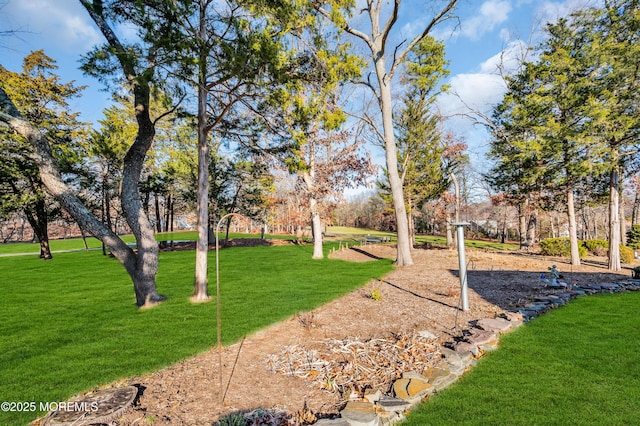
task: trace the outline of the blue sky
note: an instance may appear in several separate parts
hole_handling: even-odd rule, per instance
[[[504,89],[497,71],[501,62],[509,69],[528,44],[539,39],[539,31],[546,22],[556,19],[579,7],[598,0],[459,0],[456,11],[458,19],[448,21],[436,28],[432,34],[445,41],[451,72],[448,82],[451,86],[451,94],[441,97],[440,106],[443,113],[452,116],[448,125],[468,143],[471,156],[476,164],[482,163],[482,156],[486,150],[488,139],[481,126],[473,126],[469,120],[455,115],[465,110],[463,103],[486,112],[501,99]],[[83,76],[77,67],[80,56],[104,40],[77,0],[0,0],[0,31],[16,30],[15,36],[0,38],[0,63],[9,70],[20,71],[22,64],[22,58],[32,50],[42,49],[59,64],[58,72],[64,82],[75,80],[77,85],[87,85],[84,96],[72,104],[73,108],[81,112],[83,120],[94,121],[101,118],[103,108],[107,106],[110,98],[98,81]],[[433,14],[433,9],[444,4],[444,0],[405,0],[401,5],[395,40],[409,37],[422,29]]]

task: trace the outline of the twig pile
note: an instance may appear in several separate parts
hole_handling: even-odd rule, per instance
[[[380,338],[361,341],[353,337],[342,340],[330,339],[323,342],[324,350],[309,349],[300,345],[287,346],[278,354],[270,355],[267,359],[267,365],[272,372],[304,379],[323,389],[348,396],[354,391],[360,394],[367,388],[377,389],[388,392],[393,381],[402,376],[402,372],[415,371],[421,373],[430,367],[434,367],[441,358],[438,345],[430,340],[417,334],[394,334],[387,338]]]

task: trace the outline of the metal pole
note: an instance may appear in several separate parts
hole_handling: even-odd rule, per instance
[[[457,241],[459,260],[459,274],[461,289],[461,307],[463,311],[469,311],[468,293],[467,276],[466,263],[466,259],[464,241],[464,226],[469,224],[467,223],[462,223],[458,222],[453,224],[457,227]]]

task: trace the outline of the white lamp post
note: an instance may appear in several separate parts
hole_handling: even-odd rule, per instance
[[[464,227],[471,224],[467,222],[456,222],[451,225],[456,226],[457,233],[456,236],[459,259],[459,274],[461,289],[461,308],[464,312],[469,310],[467,277],[466,260],[464,241]]]

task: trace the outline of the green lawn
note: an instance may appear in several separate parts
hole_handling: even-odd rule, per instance
[[[479,240],[465,239],[465,247],[469,247],[481,249],[512,251],[519,250],[519,244],[505,243],[500,243],[496,241]],[[416,244],[429,243],[439,246],[446,247],[446,237],[436,236],[418,235],[416,238]]]
[[[123,377],[155,370],[213,346],[216,341],[215,303],[191,304],[188,300],[193,290],[194,251],[161,253],[157,290],[169,299],[156,308],[141,311],[135,307],[132,284],[120,264],[112,258],[102,256],[100,251],[58,253],[51,262],[24,256],[0,258],[0,356],[0,394],[2,401],[45,402],[62,401],[75,394]],[[302,311],[308,311],[362,285],[372,278],[381,276],[392,269],[391,261],[385,260],[358,264],[334,260],[311,260],[311,246],[284,246],[224,249],[220,253],[220,272],[222,303],[222,340],[227,344],[238,340],[243,336]],[[42,413],[0,413],[0,425],[24,424]],[[209,274],[211,287],[215,293],[215,254],[211,253]]]
[[[584,297],[542,316],[503,338],[499,350],[488,355],[460,381],[436,395],[411,413],[404,425],[631,425],[640,423],[640,317],[637,310],[640,305],[640,293],[621,294]]]
[[[329,226],[326,233],[327,240],[359,242],[368,237],[375,238],[387,237],[395,240],[397,234],[393,233],[349,227]],[[23,253],[39,253],[40,249],[38,243],[0,243],[0,255]],[[497,242],[480,240],[465,240],[465,246],[482,249],[514,251],[520,249],[518,244],[502,244]],[[50,240],[51,251],[78,250],[83,250],[86,246],[81,238]],[[197,241],[197,231],[180,231],[169,233],[156,233],[156,241]],[[446,246],[446,237],[417,235],[416,240],[417,244],[428,242],[435,245]],[[260,234],[230,233],[230,239],[249,238],[258,238]],[[89,236],[86,240],[89,248],[101,248],[101,241]],[[267,234],[266,239],[294,239],[295,236],[283,234]],[[136,239],[131,235],[120,236],[125,242],[134,243]],[[225,233],[220,231],[219,239],[224,239]]]
[[[0,255],[5,254],[32,253],[39,253],[40,247],[38,243],[31,243],[13,242],[11,243],[0,243]],[[68,239],[56,239],[50,240],[51,251],[85,250],[84,241],[80,238],[70,238]],[[178,231],[180,232],[162,233],[156,233],[155,237],[157,241],[197,241],[197,231]],[[93,249],[102,247],[100,241],[92,237],[86,238],[87,246]],[[234,233],[230,233],[230,238],[259,238],[259,234]],[[266,238],[273,239],[293,239],[294,237],[290,235],[267,235]],[[127,243],[135,243],[135,238],[131,235],[124,235],[120,237]],[[225,236],[225,232],[220,232],[219,238],[222,240]]]

